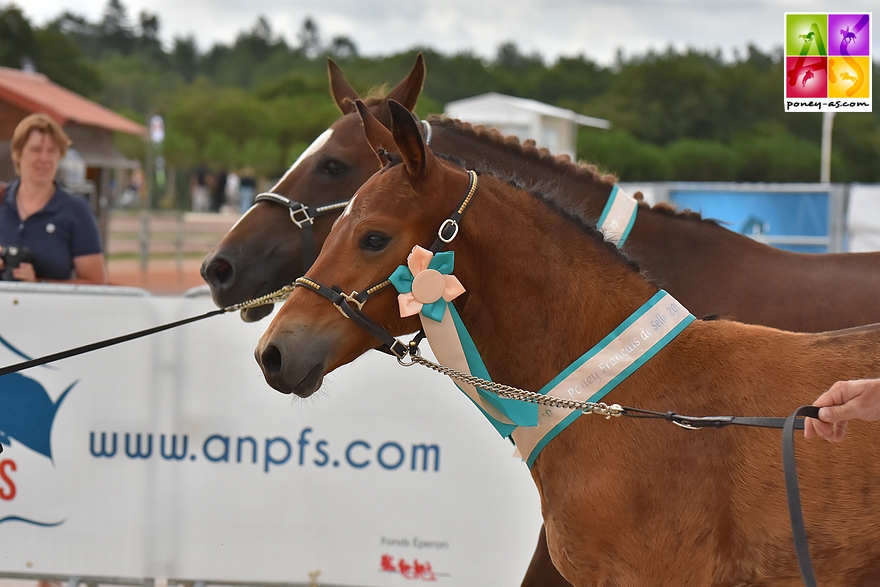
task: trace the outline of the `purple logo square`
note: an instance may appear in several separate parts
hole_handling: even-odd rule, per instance
[[[867,14],[854,13],[850,14],[828,14],[828,55],[841,55],[864,56],[870,55],[871,45],[870,16]]]

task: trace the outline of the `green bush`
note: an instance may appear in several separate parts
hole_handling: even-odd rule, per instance
[[[756,136],[737,140],[733,146],[740,159],[739,170],[734,180],[750,182],[814,182],[819,180],[820,156],[820,146],[810,141],[785,132],[781,132],[772,135]]]
[[[601,130],[582,128],[578,135],[577,154],[579,159],[598,165],[601,169],[614,174],[622,181],[665,181],[671,179],[672,170],[663,148],[639,140],[624,131],[616,130],[605,131]]]
[[[738,164],[738,155],[732,148],[717,141],[689,139],[679,139],[669,144],[665,149],[666,154],[672,168],[672,179],[676,181],[731,181],[735,180]]]

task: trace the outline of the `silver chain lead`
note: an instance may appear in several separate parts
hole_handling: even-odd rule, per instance
[[[456,380],[485,390],[504,398],[564,409],[579,411],[585,414],[597,414],[607,418],[623,416],[624,412],[623,408],[618,404],[609,405],[603,402],[580,401],[547,395],[525,390],[476,377],[433,362],[418,354],[418,347],[410,347],[410,362],[399,361],[402,365],[407,366],[417,363]],[[261,297],[224,308],[224,312],[231,312],[270,304],[286,300],[295,288],[295,284],[290,284]]]
[[[579,411],[585,414],[597,414],[607,418],[623,416],[624,412],[623,408],[617,404],[608,405],[603,402],[580,401],[540,394],[476,377],[433,362],[417,354],[411,353],[411,363],[418,363],[453,379],[485,390],[502,397],[542,405]]]

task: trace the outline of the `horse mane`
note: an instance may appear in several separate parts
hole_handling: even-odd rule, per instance
[[[584,162],[574,162],[569,155],[554,155],[546,148],[537,146],[533,139],[522,141],[514,135],[506,136],[496,129],[482,125],[477,125],[440,115],[431,115],[427,118],[430,124],[484,140],[515,156],[524,156],[542,164],[555,167],[561,172],[574,173],[586,179],[611,187],[619,181],[616,175],[601,172],[597,165]],[[645,201],[642,192],[637,192],[633,195],[637,200],[640,208],[650,210],[666,216],[693,221],[700,221],[715,225],[719,224],[718,220],[702,218],[700,213],[688,209],[680,210],[668,203],[663,202],[652,205]],[[529,191],[525,186],[517,185],[522,189]]]
[[[679,218],[690,221],[702,222],[708,224],[718,226],[722,225],[720,220],[708,218],[703,218],[701,213],[688,209],[679,210],[673,205],[667,202],[661,202],[657,203],[652,206],[643,201],[643,196],[640,191],[634,195],[639,201],[639,205],[659,214],[675,218]]]
[[[613,252],[626,266],[637,273],[644,274],[637,262],[626,256],[616,244],[608,241],[603,233],[594,225],[585,221],[582,217],[569,211],[558,203],[558,198],[554,197],[553,188],[545,185],[526,184],[517,177],[502,173],[492,169],[483,169],[479,168],[472,169],[479,175],[488,175],[545,203],[555,213],[573,224],[609,251]],[[468,169],[466,162],[456,156],[442,153],[434,152],[436,157],[462,169]],[[402,162],[402,158],[397,154],[390,154],[386,169]]]
[[[428,122],[433,126],[438,126],[489,141],[500,148],[516,156],[524,156],[541,163],[557,167],[567,172],[573,172],[611,188],[619,180],[614,174],[602,174],[596,165],[580,162],[574,162],[569,155],[554,155],[546,148],[537,146],[534,140],[530,139],[522,141],[514,135],[506,136],[496,129],[482,125],[474,125],[470,123],[440,115],[429,115]]]

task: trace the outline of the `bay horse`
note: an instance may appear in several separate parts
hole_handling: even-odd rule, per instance
[[[455,259],[443,261],[465,291],[449,298],[448,315],[456,311],[493,381],[533,391],[554,383],[574,361],[636,320],[644,341],[669,321],[680,321],[662,338],[667,343],[613,386],[608,401],[644,409],[694,414],[787,415],[840,379],[880,376],[880,327],[805,335],[725,320],[698,320],[669,298],[645,311],[663,292],[598,231],[545,198],[485,172],[479,176],[431,152],[407,108],[391,102],[391,132],[361,108],[367,138],[383,165],[359,190],[335,224],[314,264],[271,322],[254,352],[268,383],[280,391],[307,397],[320,387],[325,375],[378,345],[375,338],[316,292],[363,292],[372,292],[360,314],[395,337],[418,330],[421,323],[387,287],[370,287],[394,279],[407,262],[413,298],[429,305],[428,288],[440,302],[433,279],[418,281],[412,258],[442,235]],[[549,548],[554,564],[572,585],[796,585],[800,582],[785,503],[778,432],[752,429],[684,430],[665,422],[606,419],[572,413],[529,466],[539,492]],[[851,439],[840,445],[797,438],[802,500],[817,579],[826,586],[880,584],[880,433],[857,422]],[[514,419],[517,447],[527,454],[516,433],[533,430]],[[626,355],[622,342],[613,342],[604,352]],[[453,233],[445,230],[461,211]]]
[[[698,214],[677,212],[664,205],[650,207],[640,202],[634,225],[623,250],[639,263],[648,276],[671,293],[697,316],[712,314],[793,331],[814,332],[880,322],[880,253],[816,255],[798,254],[775,249],[700,218]],[[255,204],[208,255],[201,268],[216,303],[223,307],[272,292],[302,276],[310,263],[304,260],[304,233],[290,220],[289,209],[269,199]],[[598,174],[595,167],[576,163],[494,131],[438,116],[428,117],[432,149],[454,154],[472,166],[492,169],[547,186],[562,205],[593,224],[599,218],[613,189],[614,177]],[[359,96],[332,60],[327,61],[332,97],[343,115],[284,176],[271,191],[314,208],[347,200],[380,166],[366,139],[354,105]],[[386,97],[366,100],[371,112],[388,127],[390,123],[389,99],[399,101],[412,111],[421,92],[425,74],[424,59],[419,55],[412,70]],[[550,563],[543,531],[522,587],[566,587],[566,583]],[[339,212],[313,219],[314,247],[319,248]],[[242,311],[245,320],[258,320],[272,311],[269,305]]]
[[[649,206],[642,201],[623,250],[652,278],[697,315],[719,315],[739,321],[801,332],[816,332],[880,322],[880,253],[836,254],[798,254],[765,245],[690,213],[677,213],[666,205]],[[472,167],[494,170],[549,189],[562,206],[595,225],[614,187],[614,176],[599,174],[594,166],[573,163],[566,157],[553,157],[549,152],[489,130],[441,117],[429,117],[432,150],[456,156]],[[290,283],[305,272],[303,232],[291,221],[288,208],[270,200],[256,203],[205,258],[201,270],[217,304],[223,307],[264,295]],[[332,60],[328,63],[330,86],[335,102],[343,114],[270,191],[315,208],[322,205],[348,200],[379,166],[367,143],[354,104],[359,97]],[[420,54],[411,72],[385,98],[365,100],[371,111],[386,126],[390,125],[389,99],[414,109],[424,81],[425,67]],[[341,208],[336,213],[315,218],[313,226],[315,249],[322,243]],[[245,311],[244,319],[255,320],[267,315],[272,307],[264,306]]]

